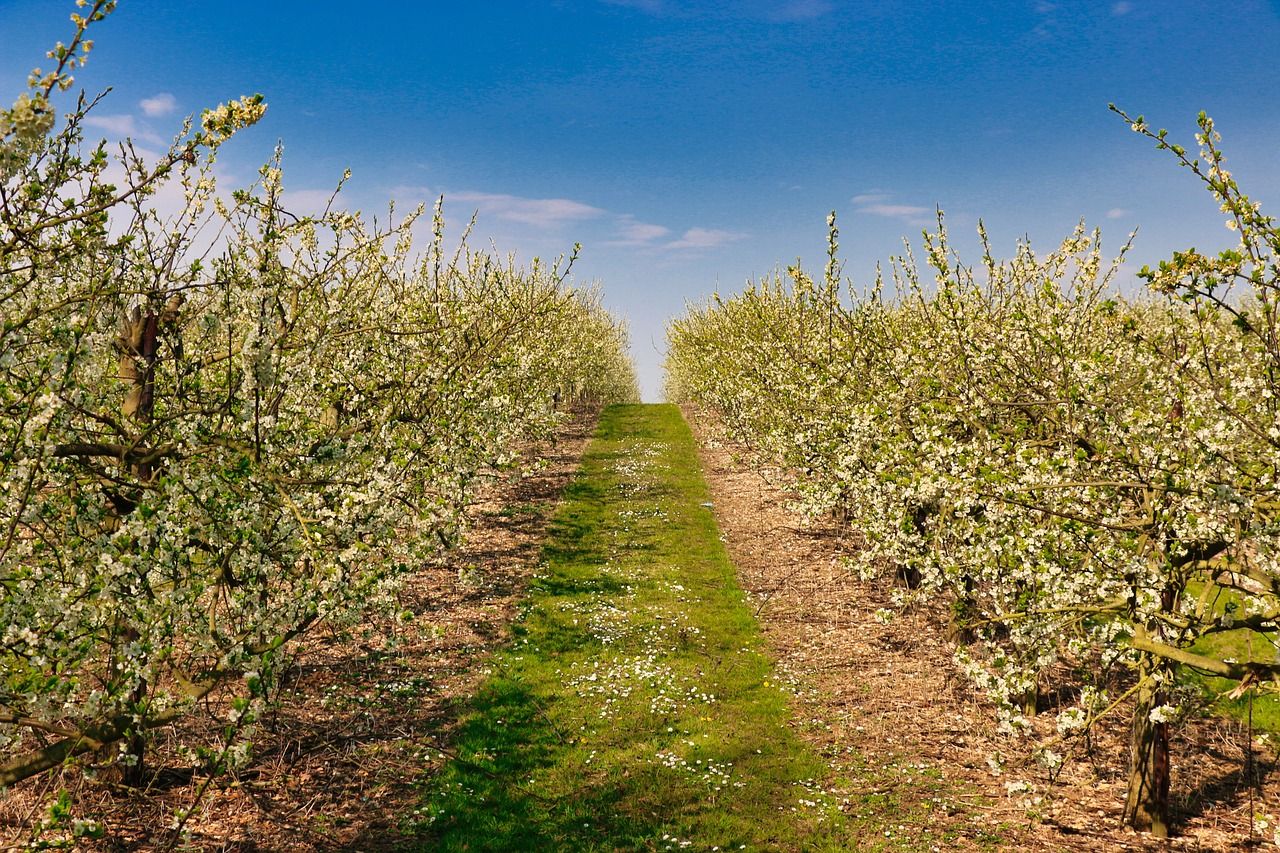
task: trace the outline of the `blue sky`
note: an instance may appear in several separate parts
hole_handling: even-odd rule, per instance
[[[1003,255],[1024,235],[1045,249],[1066,235],[1080,218],[1103,229],[1104,245],[1116,248],[1139,226],[1130,270],[1186,247],[1214,248],[1231,242],[1207,193],[1106,110],[1112,101],[1190,144],[1198,110],[1216,117],[1235,174],[1254,198],[1280,205],[1280,0],[1244,0],[1215,4],[1180,0],[945,2],[613,0],[459,3],[121,0],[118,11],[95,29],[96,50],[77,81],[91,91],[114,87],[98,114],[97,130],[106,138],[166,139],[184,115],[246,93],[262,92],[271,106],[265,120],[232,143],[220,159],[228,179],[247,182],[279,138],[285,142],[285,180],[301,206],[328,192],[348,166],[354,171],[346,203],[369,213],[446,194],[446,212],[458,228],[478,209],[477,237],[528,258],[584,246],[575,281],[601,281],[607,304],[631,322],[634,352],[648,398],[659,394],[666,319],[715,290],[726,293],[799,257],[817,272],[823,263],[826,212],[838,210],[847,274],[862,283],[941,207],[967,256],[977,261],[971,234],[980,217]],[[0,0],[0,93],[12,100],[48,46],[69,34],[70,0]]]

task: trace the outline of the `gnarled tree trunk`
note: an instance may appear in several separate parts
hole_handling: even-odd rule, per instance
[[[1164,838],[1169,836],[1169,809],[1170,763],[1168,722],[1156,722],[1151,719],[1152,711],[1164,704],[1164,690],[1147,680],[1139,690],[1131,737],[1129,782],[1124,814],[1126,823],[1139,831],[1150,831],[1155,837]],[[1153,656],[1144,654],[1140,677],[1147,679],[1160,665]]]

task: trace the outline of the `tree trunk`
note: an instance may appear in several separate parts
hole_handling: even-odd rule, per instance
[[[1027,691],[1020,697],[1022,710],[1024,716],[1033,717],[1038,714],[1039,697],[1039,687],[1038,682],[1029,687]]]
[[[1167,838],[1169,834],[1169,818],[1170,759],[1168,723],[1151,721],[1151,712],[1167,702],[1165,690],[1151,681],[1150,675],[1162,676],[1166,681],[1174,676],[1173,667],[1167,662],[1143,652],[1138,674],[1144,683],[1140,689],[1134,714],[1130,753],[1129,783],[1124,816],[1127,824],[1140,831],[1148,831],[1157,838]]]
[[[130,756],[131,762],[125,765],[122,770],[122,781],[124,785],[135,788],[143,788],[146,782],[146,738],[141,727],[134,723],[132,733],[128,735],[126,742],[126,754]],[[136,704],[144,700],[146,695],[146,682],[142,681],[131,697]]]
[[[155,404],[155,376],[162,317],[149,308],[145,313],[137,307],[122,324],[116,347],[119,353],[120,377],[130,383],[122,405],[122,414],[137,423],[143,429],[152,422]],[[126,753],[132,760],[122,770],[124,784],[139,788],[145,783],[145,764],[146,738],[142,726],[136,726],[126,740]],[[150,482],[155,474],[152,463],[139,463],[131,466],[133,473],[141,485]],[[149,685],[142,679],[130,695],[130,701],[135,711],[146,701]],[[123,636],[127,642],[137,638],[137,632],[126,626]]]

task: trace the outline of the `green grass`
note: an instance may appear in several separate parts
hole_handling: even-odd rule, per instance
[[[892,803],[853,803],[863,816],[846,819],[824,764],[789,731],[785,691],[773,681],[760,634],[719,537],[691,433],[673,406],[625,406],[607,410],[553,524],[541,566],[515,626],[513,643],[493,659],[491,673],[467,708],[450,746],[454,758],[423,784],[421,806],[404,827],[424,850],[789,850],[902,849],[866,821],[869,814],[895,811]],[[900,811],[887,817],[896,823],[914,818]],[[855,837],[876,829],[865,845]]]
[[[1277,633],[1263,634],[1243,629],[1217,633],[1201,638],[1190,650],[1214,658],[1273,663],[1277,660],[1277,643],[1280,639]],[[1238,686],[1238,682],[1227,679],[1204,675],[1183,667],[1183,680],[1198,687],[1204,692],[1210,713],[1245,721],[1249,719],[1251,698],[1247,696],[1233,699],[1226,695]],[[1255,729],[1280,734],[1280,697],[1270,693],[1254,693],[1252,697],[1252,719]],[[1231,605],[1240,610],[1242,603],[1241,596],[1230,590],[1222,590],[1215,600],[1214,612],[1223,612]],[[1188,587],[1187,596],[1199,596],[1203,586],[1197,584]]]
[[[1219,633],[1202,639],[1192,647],[1192,651],[1213,657],[1271,663],[1276,660],[1276,646],[1251,631],[1239,630]],[[1239,686],[1239,682],[1223,678],[1200,674],[1184,668],[1185,680],[1200,687],[1209,701],[1210,713],[1245,721],[1249,719],[1251,697],[1230,698],[1226,694]],[[1255,729],[1280,734],[1280,698],[1274,694],[1252,691],[1252,721]]]

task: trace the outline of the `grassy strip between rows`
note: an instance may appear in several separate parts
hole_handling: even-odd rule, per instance
[[[1273,737],[1280,733],[1280,698],[1274,694],[1251,691],[1234,699],[1229,695],[1239,686],[1238,682],[1201,674],[1189,669],[1183,669],[1182,680],[1200,688],[1209,704],[1208,712],[1237,719],[1243,722],[1252,719],[1253,727]],[[1243,630],[1221,632],[1202,638],[1191,648],[1193,652],[1230,660],[1271,663],[1280,658],[1280,633]],[[1238,594],[1223,589],[1212,602],[1212,611],[1217,614],[1230,613],[1238,615],[1244,610],[1244,603]],[[1186,591],[1187,597],[1198,598],[1203,590],[1203,585],[1193,584]]]
[[[422,805],[404,827],[426,850],[898,849],[881,831],[888,820],[928,823],[927,815],[897,808],[891,797],[871,803],[840,798],[846,780],[833,784],[820,760],[793,736],[787,725],[786,693],[772,678],[759,629],[738,585],[710,507],[692,436],[675,406],[630,406],[608,409],[554,523],[541,566],[514,628],[514,643],[495,657],[490,675],[464,713],[447,766],[424,783]]]

